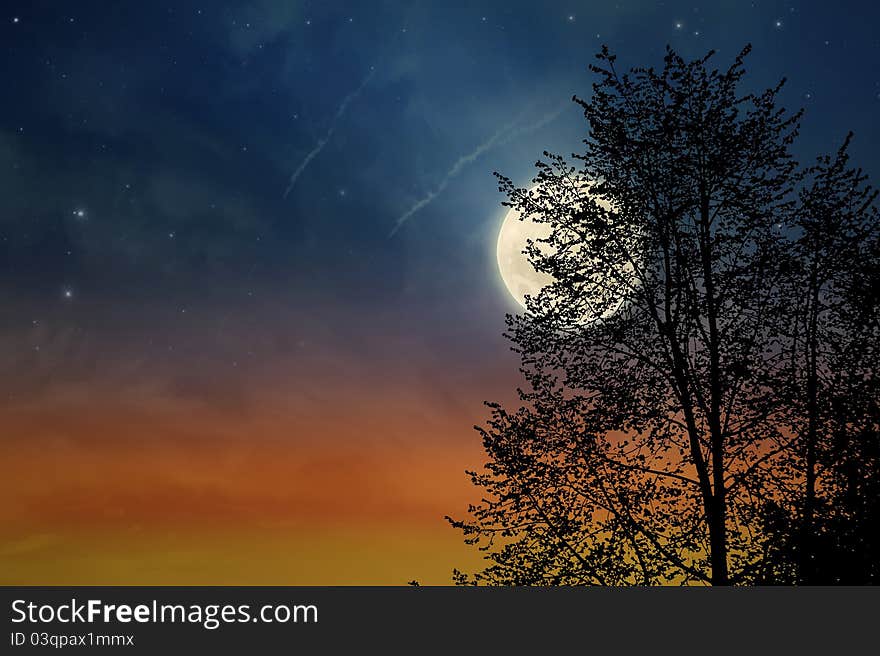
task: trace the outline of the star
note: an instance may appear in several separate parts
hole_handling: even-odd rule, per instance
[[[20,22],[20,19],[17,17],[13,17],[12,20],[13,23],[16,24]]]
[[[774,27],[777,29],[781,29],[783,27],[783,23],[781,20],[777,19],[774,23]]]
[[[681,22],[676,22],[675,25],[675,29],[679,30],[683,29],[683,23]]]
[[[73,295],[73,293],[72,289],[68,288],[63,290],[63,295],[65,299],[72,299]]]
[[[573,15],[569,15],[567,18],[569,22],[574,22],[575,20],[575,16]]]
[[[78,218],[84,218],[86,213],[83,209],[78,209],[73,212],[73,214]]]

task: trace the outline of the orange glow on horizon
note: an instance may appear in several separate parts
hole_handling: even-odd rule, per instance
[[[449,584],[452,568],[475,564],[480,558],[442,518],[463,513],[475,494],[463,470],[482,463],[479,439],[469,428],[479,417],[428,412],[418,400],[398,391],[393,402],[381,390],[344,406],[349,411],[332,416],[309,404],[271,404],[239,414],[167,399],[107,393],[101,413],[92,413],[93,398],[69,394],[0,411],[7,434],[5,457],[0,462],[0,494],[9,501],[0,510],[0,584],[403,584],[414,578],[424,583]]]

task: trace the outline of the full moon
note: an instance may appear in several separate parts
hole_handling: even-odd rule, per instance
[[[545,286],[555,281],[551,275],[536,270],[524,252],[529,240],[535,241],[548,238],[551,231],[550,225],[545,223],[537,223],[528,218],[520,218],[520,212],[515,208],[511,208],[507,213],[501,225],[497,240],[496,255],[500,275],[511,296],[524,308],[526,307],[525,295],[535,298]],[[601,313],[601,318],[606,318],[618,310],[623,301]],[[610,204],[603,199],[593,196],[604,209],[610,209]],[[546,253],[550,246],[538,243],[538,247]],[[626,266],[626,272],[629,276],[633,275],[632,267]]]
[[[519,211],[515,208],[510,208],[503,221],[498,236],[496,253],[500,275],[506,287],[515,300],[524,308],[526,307],[525,295],[536,297],[541,289],[554,281],[552,276],[544,272],[536,271],[524,252],[529,240],[546,239],[550,233],[550,225],[537,223],[527,218],[521,220]]]

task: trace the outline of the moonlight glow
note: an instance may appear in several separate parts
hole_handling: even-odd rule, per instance
[[[529,219],[520,220],[520,212],[512,207],[505,216],[499,232],[497,244],[497,261],[501,277],[511,295],[522,307],[526,308],[525,295],[535,296],[547,285],[553,282],[553,277],[546,273],[535,270],[525,253],[528,241],[546,238],[550,232],[549,225],[536,223]]]
[[[542,289],[554,281],[553,277],[545,272],[536,271],[525,252],[529,240],[535,241],[548,238],[551,230],[549,224],[535,222],[528,218],[521,218],[520,213],[516,208],[511,208],[506,215],[500,227],[496,250],[497,263],[501,277],[507,289],[515,300],[524,308],[526,307],[526,295],[535,298]],[[607,318],[619,310],[623,303],[623,298],[620,303],[601,313],[601,318]],[[610,204],[598,197],[594,197],[604,209],[610,209]],[[632,267],[627,266],[624,273],[634,282]],[[538,243],[539,249],[548,254],[549,245]],[[592,320],[594,316],[584,316],[584,321]],[[608,276],[609,281],[613,278],[620,280],[620,276]],[[596,283],[605,282],[600,280]]]

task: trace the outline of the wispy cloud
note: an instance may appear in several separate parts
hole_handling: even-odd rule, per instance
[[[403,214],[399,217],[388,236],[393,237],[402,226],[415,214],[431,203],[438,195],[442,193],[454,178],[467,166],[491,149],[505,145],[519,137],[537,130],[554,121],[571,103],[566,102],[554,110],[545,114],[531,123],[523,124],[521,115],[500,129],[488,139],[479,145],[470,152],[460,157],[447,172],[436,187],[413,205]]]
[[[345,97],[337,109],[325,134],[317,143],[313,149],[308,153],[291,175],[288,185],[283,195],[284,199],[287,197],[299,178],[309,165],[313,159],[319,155],[334,134],[338,123],[346,112],[349,106],[362,92],[374,75],[376,71],[374,66],[369,73],[357,88]]]

